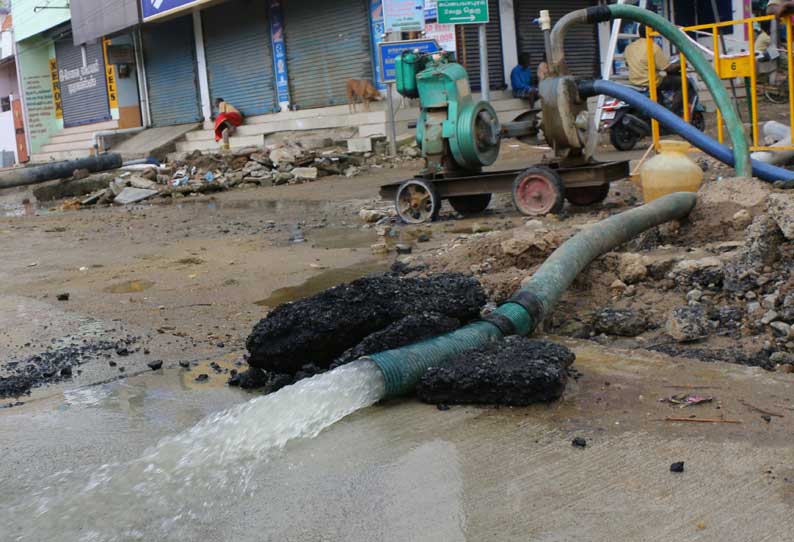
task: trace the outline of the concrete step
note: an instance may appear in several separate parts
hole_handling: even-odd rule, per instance
[[[349,114],[346,110],[342,113],[327,114],[324,108],[320,114],[309,117],[301,116],[291,116],[293,113],[253,117],[246,119],[244,124],[237,129],[237,135],[259,135],[287,131],[301,131],[343,127],[357,127],[362,125],[385,122],[385,114],[381,111],[373,111],[366,113]],[[213,128],[207,128],[205,123],[204,130],[187,133],[186,139],[190,140],[207,139],[212,133]]]
[[[80,151],[85,150],[90,151],[91,147],[91,139],[85,139],[81,140],[64,143],[50,143],[42,146],[41,152],[44,153],[60,152],[65,151]]]
[[[79,133],[83,134],[87,133],[92,134],[97,131],[104,130],[114,129],[118,127],[118,120],[112,120],[103,122],[66,128],[58,135],[70,135]]]
[[[388,135],[388,126],[386,122],[370,124],[359,126],[358,129],[359,130],[358,137],[380,137]]]
[[[41,153],[32,154],[29,161],[34,164],[77,159],[87,157],[91,155],[90,150],[80,151],[76,151],[41,152]]]
[[[79,132],[77,133],[72,133],[68,134],[64,133],[60,133],[52,137],[48,143],[49,144],[60,144],[69,143],[89,141],[89,146],[92,139],[93,132],[89,133],[83,132]]]
[[[214,141],[214,136],[210,139],[188,140],[177,142],[176,147],[177,151],[182,152],[191,152],[196,150],[203,151],[210,151],[220,149],[222,143]],[[264,135],[259,135],[251,136],[234,136],[230,138],[230,144],[231,148],[260,147],[264,145]]]

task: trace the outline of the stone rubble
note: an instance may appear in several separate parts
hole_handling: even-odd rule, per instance
[[[245,188],[277,186],[310,182],[330,176],[355,177],[373,169],[413,166],[416,156],[404,148],[398,156],[388,156],[381,141],[371,142],[371,150],[362,153],[363,144],[354,145],[351,151],[327,138],[313,138],[308,136],[291,143],[282,143],[265,147],[203,153],[199,151],[185,154],[172,155],[173,160],[167,164],[138,165],[116,171],[116,178],[105,188],[79,200],[82,206],[113,203],[128,204],[137,201],[115,200],[125,188],[153,190],[157,196],[176,199],[187,196],[228,190],[236,187]],[[406,147],[416,151],[413,146]]]

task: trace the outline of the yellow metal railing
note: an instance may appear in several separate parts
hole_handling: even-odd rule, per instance
[[[794,150],[794,100],[794,64],[792,28],[792,18],[787,18],[783,21],[786,31],[786,48],[789,109],[789,121],[792,145],[786,146],[779,145],[772,147],[759,145],[758,89],[758,69],[755,52],[755,36],[754,23],[773,20],[775,16],[765,16],[738,20],[684,27],[679,29],[685,32],[698,32],[711,34],[713,43],[713,63],[715,71],[722,79],[745,78],[750,79],[750,92],[752,136],[751,151]],[[749,51],[731,55],[721,55],[719,44],[719,29],[731,26],[742,26],[746,28]],[[649,66],[649,86],[650,98],[658,104],[658,79],[654,51],[654,37],[661,35],[648,27],[646,41]],[[680,52],[680,70],[681,76],[684,120],[690,123],[691,117],[689,102],[689,87],[686,72],[686,57]],[[720,143],[724,143],[724,130],[722,113],[717,109],[717,123],[718,139]],[[652,123],[652,129],[654,146],[659,149],[660,134],[659,123],[654,119]]]

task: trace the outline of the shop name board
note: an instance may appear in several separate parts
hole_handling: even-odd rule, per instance
[[[141,0],[141,6],[142,16],[144,21],[163,16],[172,12],[178,11],[200,4],[206,3],[209,0]]]
[[[489,22],[489,15],[488,0],[438,0],[437,4],[439,24],[484,24]]]
[[[380,43],[378,53],[382,82],[387,83],[391,83],[396,81],[396,59],[406,51],[411,51],[425,53],[433,53],[441,50],[438,44],[435,40],[427,40],[410,40],[394,42],[384,42]]]
[[[425,22],[424,5],[424,0],[383,0],[383,7],[386,31],[387,33],[396,32],[403,32],[420,31],[424,29]]]
[[[98,85],[98,74],[102,71],[97,59],[91,64],[79,68],[71,69],[60,69],[58,72],[61,92],[65,90],[70,96],[87,89],[94,88]]]

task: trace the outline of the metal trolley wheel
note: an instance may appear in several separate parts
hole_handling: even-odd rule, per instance
[[[565,199],[565,188],[561,178],[556,172],[546,167],[538,166],[529,168],[520,173],[514,181],[513,190],[513,200],[517,209],[525,216],[540,216],[552,213],[557,214],[563,210]]]
[[[448,198],[448,201],[455,211],[465,216],[481,213],[486,210],[491,201],[492,196],[489,192],[485,194],[481,194],[464,196],[453,196]]]
[[[567,200],[572,204],[578,206],[587,206],[599,203],[605,200],[609,193],[610,185],[606,183],[598,186],[594,186],[571,188],[566,188],[565,195]]]
[[[403,182],[398,188],[395,200],[395,204],[398,215],[405,222],[411,224],[417,224],[434,221],[437,217],[441,207],[441,201],[432,182],[416,179]]]

